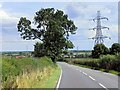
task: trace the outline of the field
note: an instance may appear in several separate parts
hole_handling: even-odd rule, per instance
[[[68,58],[71,56],[73,58],[87,58],[91,57],[91,55],[92,51],[78,50],[80,51],[75,50],[71,50],[68,54],[67,53],[65,57],[69,57]]]
[[[46,57],[38,58],[30,58],[32,57],[28,58],[28,57],[23,58],[19,58],[17,59],[14,57],[11,58],[7,56],[4,56],[1,61],[2,61],[2,87],[5,88],[55,88],[57,82],[60,74],[60,69],[57,65],[52,62],[50,58]]]

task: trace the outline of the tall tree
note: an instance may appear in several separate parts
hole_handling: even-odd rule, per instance
[[[72,42],[69,39],[69,35],[71,34],[75,34],[75,32],[77,29],[77,27],[75,26],[73,21],[69,19],[68,20],[68,15],[64,14],[64,12],[60,10],[56,10],[53,8],[48,8],[46,9],[42,9],[36,12],[35,15],[34,20],[34,24],[36,27],[37,28],[32,28],[31,25],[31,21],[25,18],[26,17],[21,17],[19,22],[18,25],[18,31],[22,33],[20,34],[22,38],[27,40],[34,39],[32,40],[37,39],[38,39],[42,41],[42,45],[41,43],[43,49],[41,50],[45,50],[45,55],[50,56],[54,63],[56,60],[58,55],[59,56],[63,51],[64,50],[65,50],[69,48],[72,48],[73,46]]]
[[[92,57],[95,58],[99,58],[101,54],[102,55],[105,55],[109,53],[109,49],[103,44],[98,44],[94,46],[94,50],[92,50]]]
[[[110,54],[114,54],[113,55],[120,53],[120,44],[119,43],[115,43],[111,46],[110,50]]]

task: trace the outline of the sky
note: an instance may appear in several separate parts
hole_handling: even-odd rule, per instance
[[[53,8],[58,9],[64,11],[64,13],[68,15],[69,19],[73,20],[75,24],[78,28],[75,35],[70,35],[69,39],[72,41],[75,47],[74,46],[73,50],[79,49],[77,50],[92,50],[94,45],[94,40],[88,38],[94,37],[96,32],[92,30],[89,30],[89,28],[92,28],[96,26],[96,23],[89,20],[96,17],[96,14],[98,10],[101,12],[101,16],[107,17],[109,18],[108,22],[107,20],[102,20],[102,26],[106,26],[110,28],[110,30],[105,29],[101,31],[103,31],[103,35],[110,37],[112,38],[110,39],[106,39],[105,38],[104,43],[107,47],[111,47],[112,44],[118,42],[118,3],[116,2],[0,2],[0,44],[1,48],[0,49],[2,51],[27,51],[25,50],[33,51],[34,49],[34,45],[38,40],[24,40],[20,37],[20,33],[17,30],[17,24],[20,18],[21,17],[25,17],[30,20],[33,21],[33,18],[36,12],[42,8]]]

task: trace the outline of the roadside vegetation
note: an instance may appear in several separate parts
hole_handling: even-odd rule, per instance
[[[64,60],[68,63],[80,66],[93,69],[98,70],[105,71],[103,72],[108,72],[119,75],[120,73],[120,54],[116,56],[114,55],[105,55],[100,57],[102,58],[98,59],[91,59],[93,58],[89,59],[79,59],[73,60],[75,59],[71,60],[66,59],[68,60]]]
[[[2,60],[2,84],[3,88],[55,88],[55,86],[59,77],[60,73],[60,68],[57,66],[56,61],[61,58],[64,51],[70,48],[72,48],[74,47],[73,43],[69,40],[69,36],[73,34],[75,34],[75,32],[77,29],[77,28],[72,20],[70,20],[67,14],[60,10],[56,10],[53,8],[43,8],[36,12],[35,11],[34,19],[32,20],[27,19],[26,17],[21,17],[17,25],[18,32],[20,33],[21,38],[23,38],[25,40],[36,40],[34,39],[40,40],[34,46],[34,50],[33,52],[29,54],[27,51],[26,55],[29,57],[25,57],[24,53],[18,53],[21,54],[20,56],[12,57],[11,52],[9,56],[10,57],[3,57]]]
[[[106,72],[112,73],[118,75],[120,75],[120,44],[116,43],[114,43],[109,50],[105,45],[101,44],[95,45],[94,50],[93,49],[90,57],[92,58],[72,58],[70,59],[71,58],[66,58],[64,61],[68,63],[73,64],[84,67],[89,68],[90,68],[103,71]]]
[[[35,58],[21,58],[17,59],[13,57],[12,59],[6,56],[2,58],[2,87],[5,88],[55,88],[58,80],[59,78],[60,72],[60,68],[56,65],[58,64],[53,63],[51,59],[47,57]]]

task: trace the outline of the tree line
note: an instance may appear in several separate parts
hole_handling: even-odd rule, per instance
[[[98,44],[94,46],[94,50],[92,50],[92,57],[94,58],[98,58],[102,55],[107,55],[108,54],[115,55],[120,53],[120,44],[119,43],[115,43],[110,47],[112,48],[108,48],[103,44]]]

